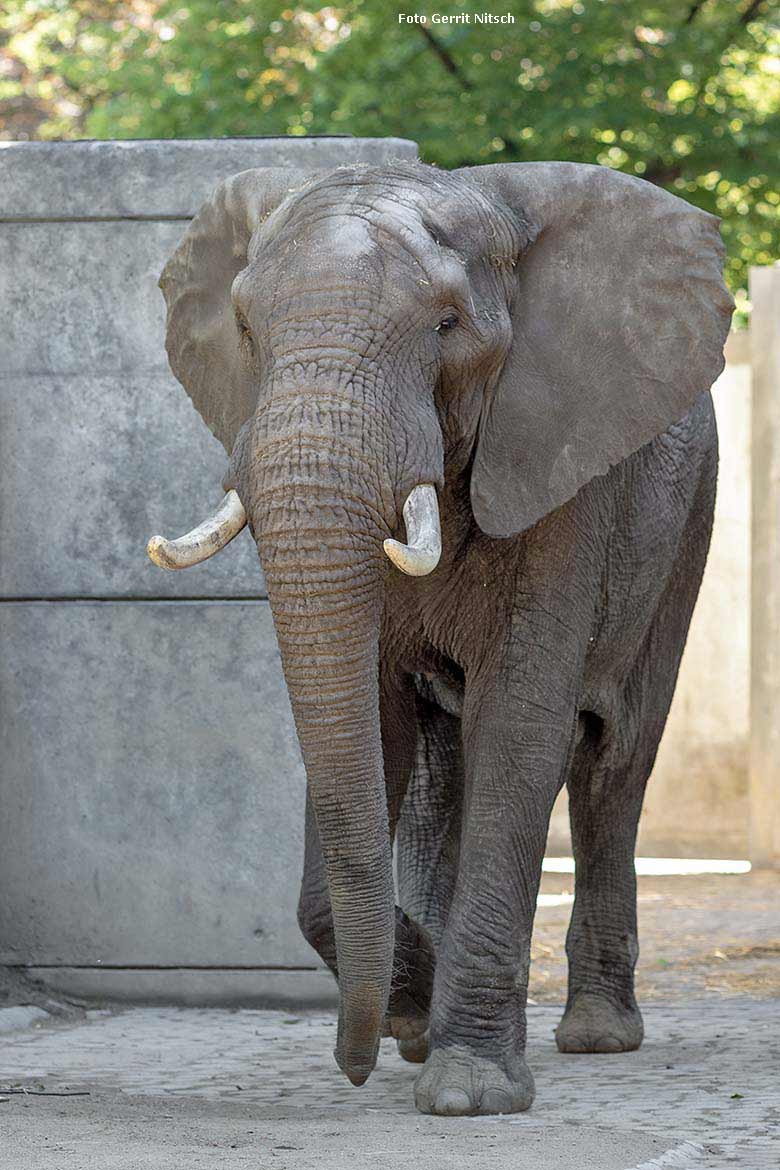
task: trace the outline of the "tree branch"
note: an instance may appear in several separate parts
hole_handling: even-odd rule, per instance
[[[706,0],[694,0],[694,3],[692,3],[684,22],[683,22],[685,26],[690,25],[696,18],[699,12],[706,2]]]
[[[744,26],[751,22],[764,4],[765,0],[751,0],[747,7],[739,16],[739,23]],[[684,26],[688,26],[694,21],[708,0],[693,0],[683,23]]]
[[[740,16],[739,23],[744,26],[751,22],[763,5],[764,0],[753,0]]]
[[[681,176],[682,170],[678,164],[668,164],[659,159],[648,162],[645,172],[641,177],[647,181],[660,186],[665,186]]]
[[[464,75],[444,45],[439,42],[426,26],[421,24],[417,26],[430,47],[439,58],[445,69],[454,77],[465,92],[471,91],[473,87],[470,81]]]

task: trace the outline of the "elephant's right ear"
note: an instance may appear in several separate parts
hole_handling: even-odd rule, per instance
[[[230,454],[239,429],[252,414],[256,404],[257,387],[241,360],[236,322],[231,301],[231,288],[236,275],[246,266],[249,243],[255,230],[278,204],[313,177],[314,172],[279,168],[262,168],[244,171],[220,183],[196,216],[163,271],[159,282],[167,304],[166,347],[171,367],[204,421]]]

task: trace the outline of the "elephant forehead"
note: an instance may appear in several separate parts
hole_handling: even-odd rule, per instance
[[[345,282],[364,285],[378,295],[384,290],[397,297],[406,288],[418,293],[463,279],[463,265],[456,256],[433,240],[416,214],[397,215],[397,209],[374,207],[370,215],[354,206],[350,210],[322,211],[315,215],[296,215],[288,220],[273,237],[254,249],[243,284],[247,292],[260,282],[266,297],[272,290],[277,296],[288,290],[298,296],[303,288],[318,290],[345,288]]]
[[[337,210],[333,209],[321,209],[319,213],[312,216],[300,215],[289,222],[285,235],[289,238],[293,232],[295,244],[306,246],[308,257],[337,255],[343,261],[348,262],[352,259],[360,261],[376,253],[377,243],[368,218],[348,208]]]
[[[393,235],[415,256],[422,260],[432,257],[440,246],[463,257],[498,251],[515,252],[517,245],[513,232],[476,186],[430,166],[419,165],[394,168],[346,167],[320,177],[291,194],[259,228],[250,250],[250,257],[272,244],[288,244],[293,238],[296,246],[323,253],[338,252],[346,259],[351,255],[363,259],[377,247],[386,248]]]
[[[420,209],[412,204],[405,204],[364,186],[333,191],[329,200],[324,199],[325,191],[317,191],[308,199],[300,198],[288,211],[283,223],[269,226],[270,230],[257,240],[258,250],[264,244],[298,248],[305,247],[308,254],[337,255],[347,260],[351,257],[362,259],[375,253],[388,243],[381,238],[386,235],[405,239],[414,252],[433,243],[426,234]]]

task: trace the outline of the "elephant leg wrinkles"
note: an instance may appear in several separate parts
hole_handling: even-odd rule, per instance
[[[417,748],[412,779],[408,789],[397,831],[397,861],[400,901],[402,906],[427,932],[436,947],[440,944],[447,920],[457,877],[461,828],[463,784],[463,757],[460,718],[440,706],[430,685],[422,681],[418,683],[417,708]],[[420,1064],[427,1058],[428,1046],[427,1034],[399,1041],[399,1051],[404,1058]]]
[[[714,474],[702,477],[698,490],[698,507],[693,508],[681,538],[680,552],[636,660],[605,720],[587,719],[568,779],[573,848],[576,861],[575,898],[566,946],[569,963],[569,986],[565,1013],[556,1031],[556,1042],[561,1052],[613,1052],[637,1049],[643,1040],[643,1020],[634,995],[634,969],[639,953],[636,906],[635,841],[645,791],[672,699],[680,660],[706,559],[710,534],[709,517],[714,497]]]
[[[457,885],[438,955],[430,1022],[430,1053],[414,1090],[418,1109],[429,1114],[470,1114],[517,1111],[529,1108],[534,1096],[533,1078],[525,1062],[525,1006],[532,927],[550,812],[570,757],[582,654],[561,642],[553,622],[546,622],[548,636],[539,632],[545,617],[519,614],[499,668],[466,690],[463,725],[466,773],[465,808]],[[551,655],[568,669],[555,693],[542,696],[533,682],[549,673]]]

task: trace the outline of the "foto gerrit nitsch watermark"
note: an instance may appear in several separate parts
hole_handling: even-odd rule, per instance
[[[515,17],[512,13],[463,12],[453,15],[435,12],[430,14],[398,12],[398,24],[470,25],[515,24]]]

